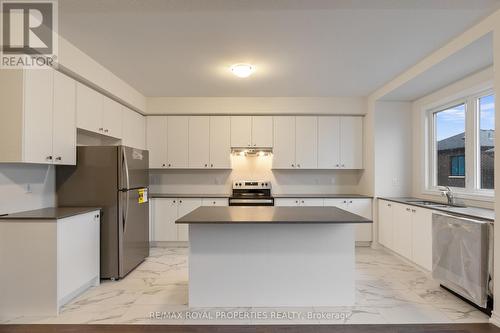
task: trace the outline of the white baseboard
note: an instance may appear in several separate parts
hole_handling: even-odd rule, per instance
[[[493,311],[489,321],[492,324],[498,327],[500,327],[500,314],[495,311]]]

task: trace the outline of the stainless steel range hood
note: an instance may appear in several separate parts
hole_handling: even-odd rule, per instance
[[[244,147],[232,147],[231,150],[231,154],[241,156],[255,157],[258,156],[268,156],[272,154],[272,148],[270,147],[254,147],[250,148]]]

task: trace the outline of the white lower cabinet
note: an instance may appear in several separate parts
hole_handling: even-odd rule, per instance
[[[432,270],[432,211],[433,210],[404,204],[391,202],[383,200],[379,200],[379,217],[378,221],[379,229],[379,242],[383,245],[420,266],[430,271]]]
[[[324,206],[324,199],[322,198],[276,198],[275,201],[275,206]]]
[[[337,198],[333,199],[327,198],[275,198],[275,206],[314,206],[337,207],[364,217],[368,219],[372,219],[372,199],[364,198],[353,198],[349,199],[343,198]],[[355,240],[358,242],[372,242],[372,223],[369,224],[361,224],[356,226],[356,233]]]
[[[393,228],[393,250],[404,257],[411,260],[412,258],[412,214],[410,206],[394,203],[393,206],[393,217],[394,221]]]
[[[337,207],[345,210],[368,219],[372,219],[372,199],[358,198],[339,199],[335,198],[336,199],[325,199],[324,202],[325,206]],[[355,240],[359,242],[372,242],[372,223],[369,224],[362,224],[356,225],[356,233]]]
[[[202,205],[202,198],[152,198],[153,206],[152,210],[153,224],[152,241],[158,242],[171,241],[188,241],[188,225],[179,225],[174,222],[179,218],[187,214]]]
[[[0,314],[8,316],[50,316],[57,315],[62,306],[92,286],[97,286],[100,282],[100,255],[99,251],[100,227],[100,211],[96,210],[72,216],[57,219],[3,220],[0,224],[0,260],[3,274],[0,272]]]
[[[228,199],[226,198],[204,198],[203,197],[201,206],[228,206]]]
[[[384,200],[378,200],[378,212],[379,216],[378,223],[378,237],[379,243],[386,247],[390,249],[394,249],[393,244],[393,214],[392,203]]]
[[[412,213],[412,257],[414,262],[424,268],[430,271],[432,270],[432,215],[433,211],[429,209],[415,207]]]

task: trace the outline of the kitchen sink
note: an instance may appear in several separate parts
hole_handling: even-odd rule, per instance
[[[406,202],[417,205],[432,207],[437,208],[452,208],[463,207],[465,206],[455,205],[450,205],[442,203],[430,201],[422,200],[409,200]]]

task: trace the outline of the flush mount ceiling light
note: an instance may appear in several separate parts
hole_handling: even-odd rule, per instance
[[[231,72],[238,77],[243,78],[249,77],[255,70],[255,67],[250,64],[242,63],[238,63],[240,64],[235,64],[231,66]]]

